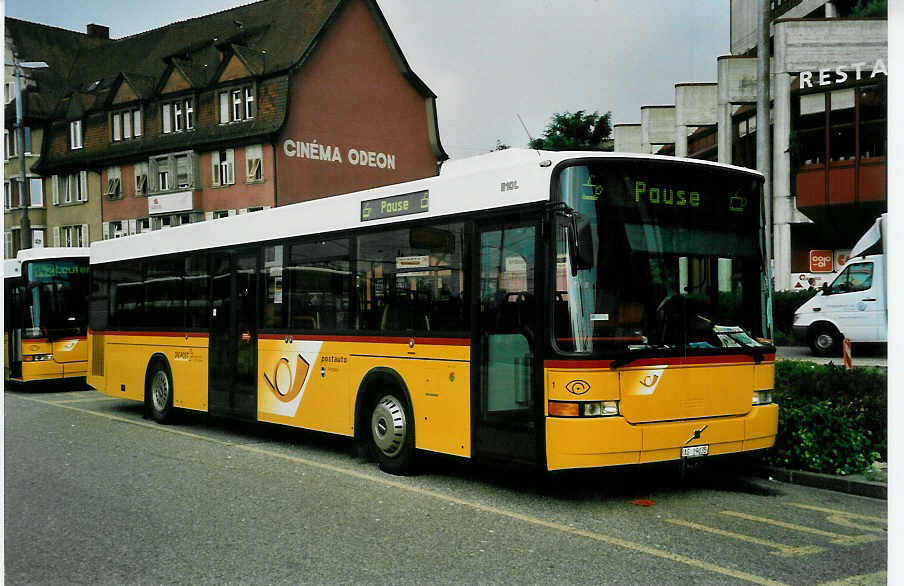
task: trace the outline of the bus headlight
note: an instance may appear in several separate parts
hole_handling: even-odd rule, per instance
[[[35,354],[33,355],[23,355],[23,362],[34,362],[49,361],[53,360],[53,354]]]
[[[753,406],[770,404],[773,402],[772,395],[773,389],[769,389],[767,390],[763,390],[753,391],[752,404]]]
[[[619,414],[618,405],[618,401],[590,401],[578,402],[550,401],[548,404],[548,413],[550,416],[565,417],[602,417],[615,416]]]

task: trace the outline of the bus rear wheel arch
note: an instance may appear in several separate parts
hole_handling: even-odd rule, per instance
[[[145,384],[145,405],[147,413],[158,423],[169,423],[174,419],[173,395],[174,389],[172,375],[168,362],[163,356],[157,355],[151,359],[146,373]]]

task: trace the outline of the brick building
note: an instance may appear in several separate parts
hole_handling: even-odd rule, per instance
[[[410,68],[374,0],[265,0],[120,39],[110,39],[108,28],[90,24],[84,34],[6,18],[6,51],[21,61],[46,61],[50,67],[31,72],[32,80],[25,92],[26,120],[34,145],[31,169],[42,187],[40,197],[32,195],[31,223],[47,245],[78,246],[94,241],[243,213],[349,191],[436,175],[439,163],[447,157],[439,141],[434,94]],[[7,256],[14,255],[19,245],[16,231],[21,210],[10,194],[6,208]],[[6,112],[7,127],[12,131],[15,108],[8,102]]]

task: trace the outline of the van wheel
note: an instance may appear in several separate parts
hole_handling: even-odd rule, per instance
[[[162,360],[156,360],[149,370],[146,382],[145,400],[146,408],[156,422],[161,423],[171,422],[174,416],[173,397],[173,384],[170,370],[166,362]]]
[[[371,447],[380,467],[384,472],[401,475],[410,473],[413,469],[414,453],[414,421],[406,402],[393,394],[380,393],[372,406],[369,429]]]
[[[812,327],[808,337],[809,345],[814,355],[826,357],[839,355],[841,343],[841,336],[833,326],[823,324]]]

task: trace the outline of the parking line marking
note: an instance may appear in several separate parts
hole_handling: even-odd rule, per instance
[[[50,401],[55,404],[67,404],[80,402],[97,401],[112,401],[119,400],[113,397],[109,397],[104,395],[97,396],[80,398],[69,399]]]
[[[825,551],[825,548],[817,546],[792,546],[770,541],[747,535],[730,532],[722,529],[710,527],[696,523],[680,519],[667,519],[667,522],[689,528],[711,533],[745,542],[764,546],[773,549],[771,553],[785,557],[790,557],[806,555],[818,553]]]
[[[793,506],[814,511],[828,513],[826,520],[830,522],[844,527],[849,528],[886,534],[887,530],[886,527],[877,527],[853,522],[854,519],[859,519],[887,525],[887,519],[832,509],[810,505],[794,503],[789,503]]]
[[[852,576],[834,581],[823,583],[819,586],[885,586],[888,580],[887,571],[880,571],[876,573]]]
[[[208,438],[198,434],[105,413],[100,413],[71,405],[27,397],[21,397],[26,400],[71,410],[112,420],[211,442],[248,452],[286,460],[342,475],[372,482],[427,497],[464,506],[479,511],[513,519],[537,526],[585,538],[716,573],[764,586],[786,586],[782,583],[764,577],[720,566],[701,560],[618,538],[613,536],[578,528],[526,514],[491,506],[418,487],[409,485],[397,480],[375,476],[347,468],[259,448],[252,445],[245,445]]]
[[[784,528],[829,538],[832,544],[849,545],[857,545],[881,540],[881,537],[873,535],[857,535],[853,536],[840,534],[777,520],[761,517],[733,511],[722,511],[721,513],[725,515],[757,522],[769,524]]]

